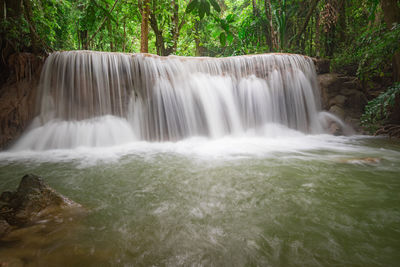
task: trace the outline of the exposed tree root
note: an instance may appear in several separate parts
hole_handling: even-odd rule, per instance
[[[375,132],[375,136],[378,135],[388,135],[391,139],[392,137],[399,138],[400,138],[400,125],[398,124],[388,124],[383,126]]]

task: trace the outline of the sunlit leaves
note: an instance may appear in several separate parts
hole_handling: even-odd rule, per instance
[[[203,19],[205,15],[209,16],[211,13],[211,5],[217,13],[221,11],[219,4],[215,1],[217,0],[191,0],[188,5],[186,9],[186,13],[190,13],[195,12],[199,15],[200,19]]]
[[[220,12],[221,12],[221,9],[219,5],[216,1],[217,0],[210,0],[211,5],[212,5],[215,10],[215,11]]]

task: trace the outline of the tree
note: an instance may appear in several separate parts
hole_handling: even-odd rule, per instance
[[[392,28],[394,24],[399,24],[400,22],[400,10],[399,5],[397,0],[381,0],[381,4],[384,14],[384,19],[387,27],[390,29]],[[393,77],[395,81],[400,81],[400,53],[398,50],[393,56]]]
[[[185,13],[179,14],[179,5],[178,0],[165,1],[163,0],[153,0],[152,8],[150,14],[150,24],[155,34],[156,40],[156,49],[158,55],[167,56],[176,52],[180,31],[185,22]],[[163,28],[169,29],[167,31]]]
[[[143,53],[148,53],[148,40],[149,26],[150,6],[150,0],[144,0],[143,4],[138,6],[141,6],[141,14],[142,18],[141,23],[141,33],[140,52]]]
[[[272,13],[272,9],[271,0],[265,0],[265,5],[264,10],[265,8],[265,14],[269,23],[269,30],[270,36],[269,40],[271,40],[268,42],[271,49],[269,50],[273,49],[277,50],[278,49],[278,45],[277,41],[276,34],[273,23]]]
[[[309,23],[310,19],[316,8],[319,1],[320,0],[313,0],[308,11],[303,24],[300,29],[291,40],[292,41],[296,39],[300,39],[302,35],[303,35],[306,30]],[[292,44],[292,42],[289,43]]]
[[[394,24],[400,24],[400,10],[399,6],[398,1],[394,0],[381,0],[381,5],[384,13],[384,17],[386,25],[390,30]],[[400,81],[400,51],[398,50],[394,53],[392,63],[393,61],[393,77],[394,81]],[[400,95],[396,95],[395,101],[391,115],[391,121],[398,124],[400,123]]]

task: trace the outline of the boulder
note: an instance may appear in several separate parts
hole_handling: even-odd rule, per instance
[[[38,176],[32,174],[28,174],[23,177],[16,192],[3,192],[0,197],[0,199],[3,203],[1,209],[0,219],[5,221],[12,226],[21,227],[35,222],[45,217],[58,212],[66,208],[75,207],[81,207],[80,205],[63,196],[50,187]]]
[[[345,96],[349,96],[359,93],[357,92],[361,92],[360,91],[356,89],[342,88],[344,89],[340,90],[340,94],[344,95]]]
[[[330,99],[329,104],[329,106],[338,105],[336,106],[343,107],[347,99],[347,97],[342,95],[338,95],[334,97],[335,98]]]
[[[340,92],[343,87],[343,82],[339,74],[335,73],[325,73],[327,74],[322,74],[317,76],[321,92],[322,102],[323,108],[325,109],[329,109],[330,105],[329,106],[329,101],[334,97],[342,93],[340,93]]]
[[[354,93],[347,97],[345,104],[345,107],[349,109],[351,113],[350,115],[351,117],[356,117],[361,115],[363,112],[365,106],[368,102],[368,101],[364,93],[359,91],[354,92]],[[352,116],[351,114],[355,114]]]
[[[337,123],[336,122],[332,122],[329,127],[329,133],[336,136],[341,135],[343,135],[343,130],[341,126]]]
[[[342,87],[342,85],[339,80],[340,75],[336,73],[328,73],[324,74],[318,75],[318,80],[321,88],[323,88],[327,90],[327,92],[331,93],[335,93],[339,92]]]
[[[330,69],[330,61],[329,59],[313,58],[312,57],[313,62],[314,62],[317,74],[322,74],[329,73]]]
[[[343,82],[343,86],[346,88],[356,90],[361,91],[362,89],[361,83],[359,81],[356,77],[346,76],[344,76],[346,80],[346,81]]]
[[[346,117],[346,113],[345,112],[343,109],[336,105],[332,106],[329,110],[329,112],[335,115],[341,119],[342,121]]]
[[[361,130],[359,121],[360,117],[364,110],[364,108],[367,103],[367,99],[363,91],[360,83],[356,77],[346,76],[342,74],[334,73],[327,73],[318,75],[318,79],[321,91],[322,107],[337,116],[359,132]],[[338,128],[333,125],[329,132],[337,132],[332,128]]]
[[[11,229],[11,227],[6,220],[2,219],[0,219],[0,238],[7,234]]]

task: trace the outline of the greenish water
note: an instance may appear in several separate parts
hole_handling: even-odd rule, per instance
[[[257,266],[399,266],[400,260],[400,142],[382,138],[316,136],[297,136],[285,138],[227,138],[220,140],[191,139],[175,143],[153,143],[139,142],[120,147],[49,151],[43,152],[0,152],[0,190],[14,190],[23,174],[32,173],[40,175],[56,190],[84,206],[88,211],[87,216],[66,220],[32,230],[11,241],[0,243],[0,260],[45,266]]]

